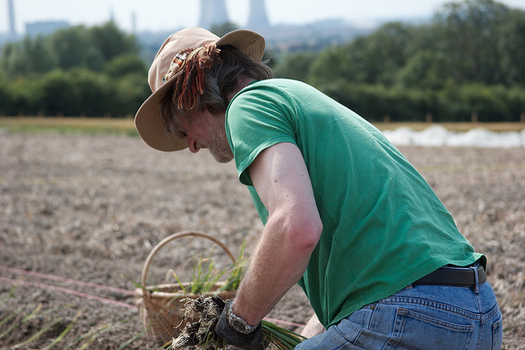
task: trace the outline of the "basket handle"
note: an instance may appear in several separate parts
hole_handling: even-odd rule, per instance
[[[235,264],[236,259],[228,248],[221,242],[217,239],[211,236],[201,232],[195,231],[183,231],[178,233],[173,234],[165,238],[156,245],[152,250],[146,259],[145,264],[142,271],[141,280],[141,285],[142,289],[145,289],[146,283],[147,273],[152,259],[159,249],[167,243],[178,238],[190,236],[202,237],[210,240],[217,244],[227,253]]]

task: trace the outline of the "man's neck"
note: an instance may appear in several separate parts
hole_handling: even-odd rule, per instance
[[[253,79],[253,78],[243,75],[239,77],[238,82],[236,87],[232,92],[227,95],[228,102],[240,91],[256,79]]]

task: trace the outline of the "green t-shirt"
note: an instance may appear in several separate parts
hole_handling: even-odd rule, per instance
[[[336,323],[365,305],[391,295],[418,279],[446,264],[464,266],[473,263],[481,257],[459,232],[450,214],[424,179],[394,146],[373,126],[355,113],[304,83],[282,79],[270,79],[250,84],[233,98],[226,113],[226,132],[234,155],[240,181],[248,186],[261,219],[266,224],[268,214],[253,186],[247,168],[262,150],[281,142],[294,143],[301,151],[311,179],[316,203],[323,225],[323,231],[299,285],[303,288],[321,323],[326,327]]]

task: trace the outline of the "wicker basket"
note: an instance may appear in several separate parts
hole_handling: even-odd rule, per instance
[[[180,284],[167,284],[152,286],[146,286],[147,280],[147,273],[152,259],[159,249],[167,243],[178,238],[191,236],[198,237],[202,237],[210,240],[219,245],[235,263],[235,258],[225,245],[213,237],[200,232],[188,231],[184,231],[169,236],[157,244],[150,253],[146,260],[142,273],[141,280],[141,287],[136,289],[135,294],[136,304],[139,310],[141,319],[147,331],[148,336],[158,345],[163,345],[179,335],[187,322],[195,322],[198,320],[184,320],[184,304],[180,301],[185,298],[197,298],[199,295],[191,294],[184,294]],[[235,291],[223,291],[218,293],[221,298],[225,300],[235,297]],[[219,282],[214,285],[213,290],[201,295],[210,296],[217,294],[213,291],[218,289],[225,284]],[[183,283],[183,285],[188,285],[191,283]]]

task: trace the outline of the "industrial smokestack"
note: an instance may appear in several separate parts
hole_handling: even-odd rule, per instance
[[[13,0],[8,0],[8,5],[9,25],[9,35],[11,38],[15,38],[17,36],[15,19],[14,12],[14,7]]]
[[[199,26],[209,30],[214,25],[219,25],[225,23],[229,21],[226,9],[225,0],[201,0],[201,5]]]
[[[268,28],[269,24],[265,6],[265,0],[250,0],[250,11],[248,23],[248,28],[250,29],[259,30]]]
[[[136,13],[134,12],[132,12],[131,17],[131,24],[132,32],[135,36],[137,33],[137,24]]]

